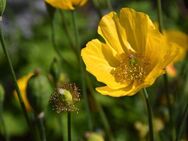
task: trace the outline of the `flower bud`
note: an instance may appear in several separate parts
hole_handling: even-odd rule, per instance
[[[104,141],[104,138],[102,134],[101,133],[93,132],[90,132],[86,133],[86,135],[87,141]]]
[[[78,111],[78,109],[75,105],[75,103],[79,101],[80,100],[79,95],[78,89],[74,83],[73,84],[67,83],[65,85],[64,83],[61,87],[57,88],[55,92],[51,95],[50,100],[51,101],[49,101],[52,106],[53,110],[54,110],[58,113],[60,113],[64,111],[67,112]]]
[[[4,92],[5,94],[3,86],[0,84],[0,102],[1,104],[4,100]]]
[[[28,84],[26,89],[28,100],[34,112],[38,114],[44,111],[48,104],[48,102],[50,95],[52,91],[51,86],[46,76],[39,73],[34,74],[28,81]]]
[[[6,0],[0,0],[0,16],[2,16],[6,6]]]

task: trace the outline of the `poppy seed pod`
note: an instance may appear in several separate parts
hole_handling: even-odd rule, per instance
[[[6,6],[6,0],[0,0],[0,16],[2,16]]]
[[[51,96],[49,101],[51,105],[53,110],[54,110],[58,113],[65,112],[69,112],[78,111],[78,107],[77,109],[76,104],[79,100],[80,102],[80,97],[77,86],[73,83],[74,84],[70,83],[66,83],[61,86],[62,87],[57,88]]]
[[[28,80],[28,84],[26,90],[27,95],[28,99],[29,102],[34,112],[38,114],[44,111],[48,104],[48,102],[50,95],[52,91],[51,86],[46,76],[39,73],[40,74],[35,74]]]
[[[1,104],[4,100],[4,89],[2,85],[0,83],[0,102]]]

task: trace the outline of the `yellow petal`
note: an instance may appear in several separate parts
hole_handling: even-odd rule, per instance
[[[98,33],[103,37],[107,45],[114,49],[118,54],[120,54],[126,52],[127,49],[133,50],[130,46],[126,39],[127,39],[125,31],[125,29],[120,25],[118,17],[116,13],[115,12],[111,12],[103,17],[100,22],[99,25],[98,29]]]
[[[155,27],[152,22],[147,15],[141,12],[136,12],[135,10],[128,8],[122,8],[120,12],[120,22],[126,31],[127,39],[133,49],[137,51],[135,52],[141,53],[139,52],[143,53],[145,50],[145,48],[147,40],[148,35],[148,31],[152,29],[155,29]]]
[[[88,1],[86,0],[45,0],[46,2],[56,8],[58,8],[66,10],[74,10],[76,6],[77,7],[82,6]]]
[[[96,90],[100,93],[104,95],[108,95],[114,97],[129,96],[135,95],[138,91],[145,87],[149,86],[148,84],[144,83],[140,84],[142,85],[137,85],[136,87],[133,85],[129,85],[128,87],[117,89],[111,89],[110,87],[106,86],[101,87],[97,87]]]
[[[188,35],[187,35],[184,33],[179,31],[173,30],[169,30],[165,32],[165,36],[166,35],[168,40],[173,43],[175,44],[173,45],[179,46],[179,52],[180,52],[178,56],[176,57],[175,61],[177,61],[181,60],[185,57],[186,53],[186,52],[188,49]]]
[[[23,101],[26,107],[27,111],[31,111],[32,109],[29,103],[26,95],[26,91],[27,83],[29,79],[33,74],[34,73],[31,73],[27,74],[28,75],[22,77],[17,81],[21,94]],[[16,92],[15,90],[14,93],[15,97],[16,95],[16,99],[18,99]]]
[[[74,8],[70,0],[46,0],[44,1],[56,8],[67,10],[73,10]]]
[[[177,46],[173,46],[173,44],[167,42],[162,44],[161,45],[160,47],[158,46],[159,47],[157,51],[155,51],[156,53],[157,56],[158,54],[158,59],[156,59],[156,62],[152,69],[150,71],[148,75],[146,76],[145,81],[145,82],[150,84],[151,85],[152,85],[157,77],[163,74],[164,74],[166,66],[173,62],[177,55],[179,51],[179,48]],[[157,45],[157,43],[152,42],[153,46]],[[152,55],[151,57],[151,64],[152,62]],[[154,62],[154,57],[153,60]]]
[[[96,39],[91,41],[86,45],[86,48],[82,49],[81,54],[82,57],[84,62],[86,65],[86,69],[96,77],[98,81],[102,82],[109,86],[111,88],[121,88],[126,86],[128,84],[121,84],[116,82],[114,76],[110,73],[119,62],[118,61],[114,56],[114,54],[113,50],[109,50],[111,49],[106,45],[100,42],[100,41]]]
[[[88,1],[86,0],[69,0],[72,1],[73,5],[76,6],[82,6]]]

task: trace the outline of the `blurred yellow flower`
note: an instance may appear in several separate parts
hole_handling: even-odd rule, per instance
[[[54,7],[65,10],[73,10],[77,7],[83,6],[87,1],[88,0],[45,0],[45,2],[46,2]]]
[[[17,81],[21,94],[21,95],[23,99],[23,101],[25,105],[27,110],[30,111],[33,109],[31,107],[26,96],[26,91],[27,83],[30,78],[33,74],[34,73],[30,73],[22,77],[18,80]],[[16,95],[17,100],[18,98],[16,92],[17,91],[14,91],[14,95]]]
[[[166,35],[168,40],[174,44],[174,45],[179,46],[179,52],[180,52],[177,56],[175,60],[175,61],[179,61],[183,59],[184,59],[185,56],[188,49],[188,35],[185,34],[185,33],[175,30],[168,30],[165,32],[165,36]]]
[[[164,73],[164,68],[170,63],[171,63],[176,56],[178,52],[178,48],[176,46],[172,46],[167,40],[165,36],[161,34],[155,26],[147,15],[141,12],[136,12],[135,10],[128,8],[121,9],[119,14],[112,12],[104,16],[99,23],[98,32],[103,38],[106,42],[102,42],[97,39],[95,39],[87,43],[86,48],[82,49],[81,55],[86,65],[86,69],[96,77],[98,81],[103,82],[106,86],[96,88],[96,90],[102,94],[116,97],[125,96],[129,96],[133,95],[141,89],[149,86],[153,84],[157,77]]]
[[[177,71],[172,62],[171,64],[170,64],[166,67],[166,71],[169,76],[172,77],[176,77],[177,75]]]
[[[175,62],[180,61],[184,59],[186,55],[186,53],[188,49],[188,35],[185,34],[185,33],[175,30],[167,30],[166,32],[165,30],[165,35],[166,35],[168,40],[175,46],[178,46],[179,48],[179,53],[172,64],[168,65],[166,69],[168,75],[172,77],[175,77],[177,74],[176,68],[175,68],[173,63],[177,63]]]

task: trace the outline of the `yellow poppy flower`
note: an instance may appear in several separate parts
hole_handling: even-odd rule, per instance
[[[101,20],[98,27],[98,32],[103,38],[106,42],[99,41],[97,38],[87,43],[86,47],[81,51],[81,55],[85,64],[86,64],[86,69],[96,77],[98,81],[102,82],[107,85],[95,89],[102,94],[116,97],[125,96],[129,96],[133,95],[141,89],[149,86],[153,84],[157,77],[164,73],[164,68],[170,63],[171,63],[176,56],[178,49],[176,46],[172,46],[167,41],[166,37],[160,33],[147,15],[141,12],[136,12],[135,10],[128,8],[121,9],[119,14],[112,12],[104,16]]]
[[[184,33],[179,31],[173,30],[168,30],[165,32],[165,36],[166,35],[168,40],[174,44],[174,45],[179,46],[179,52],[180,52],[176,58],[175,61],[179,61],[183,59],[184,59],[184,58],[186,54],[187,49],[188,51],[188,35],[187,35]]]
[[[45,0],[45,2],[46,2],[54,7],[65,10],[73,10],[77,7],[83,6],[87,1],[88,0]]]
[[[26,91],[27,83],[30,78],[33,74],[34,73],[30,73],[22,77],[18,80],[17,81],[21,94],[23,101],[26,107],[27,111],[31,111],[32,108],[31,107],[26,96]],[[14,91],[14,95],[16,95],[17,100],[18,98],[16,94],[16,91]]]

